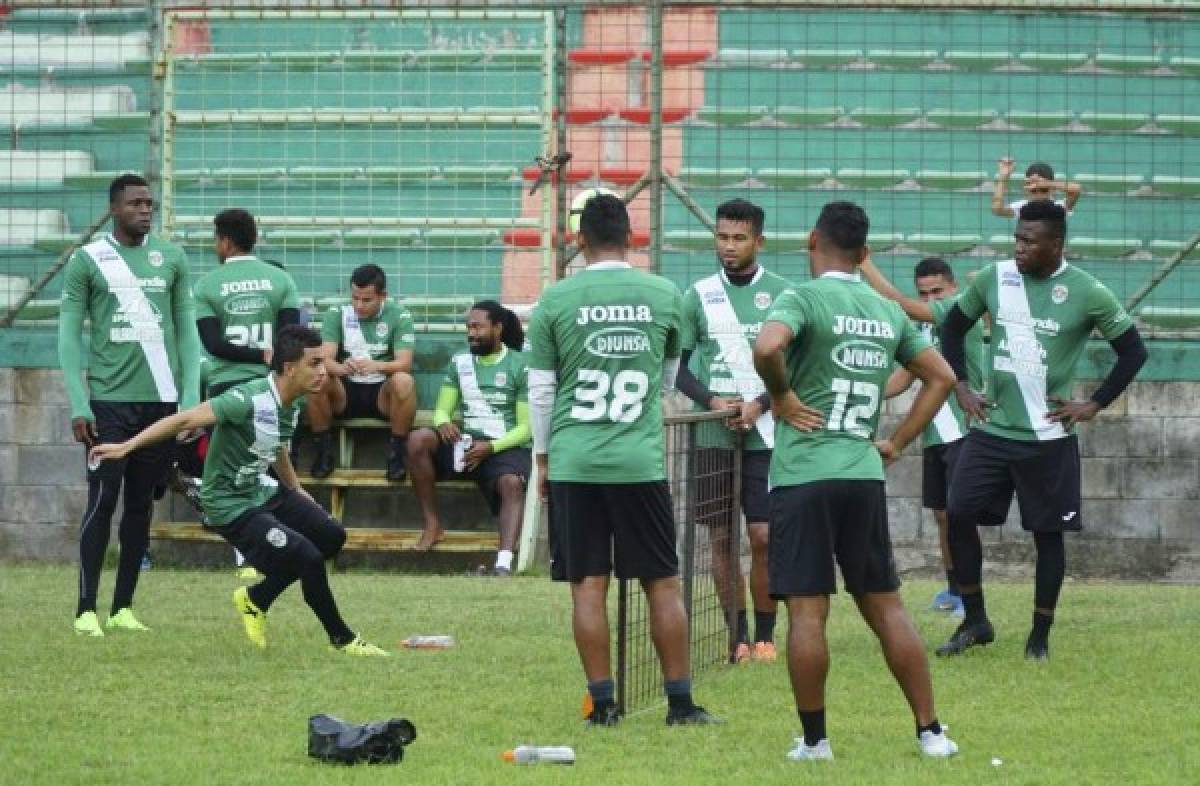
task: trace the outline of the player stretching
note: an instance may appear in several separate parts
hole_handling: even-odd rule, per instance
[[[1001,525],[1015,489],[1024,530],[1032,532],[1037,552],[1032,628],[1025,646],[1025,657],[1041,661],[1049,657],[1048,637],[1065,572],[1064,532],[1082,529],[1080,458],[1074,424],[1092,419],[1123,392],[1148,357],[1136,327],[1110,291],[1089,274],[1062,261],[1067,222],[1064,208],[1045,199],[1023,205],[1015,234],[1015,259],[984,268],[948,313],[942,325],[943,352],[958,376],[957,398],[968,415],[985,423],[967,435],[948,500],[949,542],[965,608],[965,620],[947,642],[937,649],[937,655],[956,655],[994,640],[994,630],[986,614],[982,584],[983,551],[976,524]],[[1070,401],[1075,368],[1094,328],[1110,342],[1117,355],[1116,365],[1088,401]],[[987,388],[993,399],[990,415],[968,385],[963,336],[985,312],[992,318],[991,356]]]
[[[831,596],[836,591],[835,558],[847,589],[882,646],[884,655],[914,714],[920,751],[929,756],[950,756],[958,750],[938,724],[925,649],[901,601],[888,529],[883,463],[893,461],[937,413],[954,384],[951,369],[895,304],[886,301],[861,281],[857,268],[867,253],[868,218],[861,208],[849,202],[833,202],[824,207],[808,240],[813,280],[780,294],[755,343],[754,363],[770,394],[777,426],[770,470],[769,582],[771,595],[785,600],[789,614],[788,665],[804,736],[787,755],[795,761],[833,758],[825,727],[825,683],[830,661],[825,630]],[[924,383],[907,415],[889,439],[873,443],[884,388],[894,361],[903,365]]]
[[[359,638],[343,621],[329,586],[324,562],[342,550],[346,532],[300,487],[286,449],[297,423],[299,398],[319,390],[327,375],[319,334],[306,327],[291,325],[281,330],[276,338],[269,376],[240,384],[211,400],[161,420],[124,442],[99,445],[91,450],[92,462],[119,462],[126,456],[186,431],[215,426],[205,464],[201,498],[212,527],[265,576],[259,584],[234,590],[233,601],[248,637],[257,647],[266,648],[266,615],[275,599],[290,585],[299,579],[305,601],[320,621],[334,649],[354,656],[385,656],[389,653]],[[272,464],[279,482],[265,473]]]
[[[600,195],[588,200],[581,215],[579,242],[589,266],[585,270],[544,290],[530,324],[529,397],[534,446],[543,492],[549,496],[553,579],[571,582],[574,635],[594,707],[588,720],[594,725],[614,725],[619,717],[614,698],[606,601],[610,575],[640,581],[648,603],[652,636],[661,664],[668,701],[667,725],[709,723],[717,720],[692,702],[687,619],[682,600],[672,505],[665,473],[661,393],[672,385],[678,368],[681,296],[674,286],[663,278],[632,269],[625,259],[630,238],[630,221],[624,204],[614,196]]]
[[[770,597],[767,579],[768,504],[767,475],[774,438],[774,422],[769,412],[770,400],[752,364],[752,346],[769,309],[778,294],[789,286],[785,279],[760,267],[756,257],[763,244],[764,211],[758,206],[738,198],[717,206],[715,239],[720,271],[693,284],[684,295],[681,364],[677,388],[704,410],[718,411],[736,407],[740,414],[724,424],[704,423],[698,425],[700,484],[706,481],[703,464],[722,462],[722,454],[729,455],[735,443],[730,432],[736,430],[744,433],[741,469],[742,512],[746,517],[751,553],[750,588],[754,606],[755,634],[753,651],[748,644],[745,594],[739,558],[732,558],[729,546],[715,546],[712,550],[714,577],[732,635],[731,663],[753,659],[772,663],[777,656],[773,638],[777,602]],[[720,525],[729,530],[713,533],[719,543],[737,542],[735,524],[722,515]],[[710,499],[714,494],[702,490],[697,493],[700,500]],[[696,375],[687,366],[694,350]]]
[[[196,338],[186,256],[180,248],[149,233],[155,204],[146,180],[127,173],[113,180],[108,190],[113,232],[75,252],[66,266],[57,342],[76,440],[89,448],[98,441],[122,440],[176,411],[178,401],[186,408],[198,400],[199,347]],[[96,612],[98,585],[113,515],[123,488],[124,506],[119,526],[120,557],[107,629],[148,630],[133,616],[132,605],[142,559],[147,548],[154,490],[164,480],[171,453],[169,446],[156,445],[88,471],[88,500],[80,531],[80,573],[74,630],[81,635],[104,636]],[[85,317],[90,323],[90,350],[85,381],[81,333]]]
[[[933,608],[963,616],[963,610],[947,539],[948,526],[945,509],[955,464],[968,427],[962,410],[953,396],[939,410],[923,433],[922,501],[925,508],[932,510],[938,527],[940,548],[948,587],[934,597]],[[876,291],[901,306],[907,316],[923,324],[927,336],[936,349],[939,345],[939,326],[957,296],[958,288],[953,271],[942,258],[932,257],[921,260],[914,269],[914,281],[920,299],[905,296],[884,277],[868,256],[861,265],[862,274]],[[966,359],[972,390],[982,391],[982,368],[985,360],[982,324],[976,324],[967,335]],[[905,369],[896,369],[888,383],[887,397],[898,395],[911,387],[913,376]]]

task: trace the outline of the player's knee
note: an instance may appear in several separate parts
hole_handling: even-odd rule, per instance
[[[311,541],[299,535],[292,546],[292,554],[297,573],[302,574],[314,570],[323,570],[325,556]]]
[[[436,449],[439,441],[436,432],[430,429],[423,428],[410,433],[407,439],[406,445],[408,456],[414,458],[424,454],[433,453]]]
[[[392,394],[399,399],[407,399],[414,393],[415,387],[415,382],[411,374],[401,371],[392,373],[388,381],[388,385]]]
[[[519,476],[512,474],[507,474],[499,477],[496,482],[497,492],[502,499],[512,499],[517,498],[523,495],[525,488],[524,482]]]
[[[769,542],[769,527],[764,523],[755,523],[748,526],[748,537],[750,546],[753,551],[765,553],[768,548]]]

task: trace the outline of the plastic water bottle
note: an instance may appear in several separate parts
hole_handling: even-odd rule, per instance
[[[447,649],[455,646],[455,640],[453,636],[445,635],[414,635],[405,639],[400,642],[401,646],[410,649]]]
[[[454,458],[453,465],[456,472],[463,472],[465,469],[465,456],[472,446],[473,442],[473,437],[469,434],[463,434],[459,440],[454,444]]]
[[[522,745],[501,754],[504,761],[522,764],[532,764],[541,762],[571,765],[575,763],[575,751],[569,746],[542,746]]]

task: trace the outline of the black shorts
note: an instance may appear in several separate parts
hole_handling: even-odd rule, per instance
[[[354,382],[347,378],[343,378],[342,382],[346,396],[346,406],[339,416],[346,419],[359,418],[373,418],[383,420],[389,419],[380,409],[378,404],[381,389],[386,382],[370,383],[360,383]]]
[[[211,528],[244,555],[247,562],[265,575],[295,575],[306,559],[313,559],[318,553],[322,559],[329,559],[339,553],[345,542],[345,531],[338,522],[319,506],[303,495],[281,487],[280,491],[265,505],[248,510],[228,525]]]
[[[511,448],[489,456],[472,471],[459,473],[454,470],[454,446],[450,443],[440,442],[434,458],[434,462],[437,480],[474,480],[487,502],[492,515],[496,515],[500,512],[501,501],[496,483],[503,475],[515,475],[526,485],[531,473],[531,450],[527,448]]]
[[[1015,490],[1024,530],[1034,532],[1078,531],[1082,529],[1080,456],[1076,436],[1041,442],[1008,439],[973,429],[965,439],[957,461],[948,499],[948,514],[952,519],[987,526],[1003,525]]]
[[[99,443],[113,443],[126,441],[157,421],[174,414],[178,409],[175,403],[90,401],[90,405],[95,417],[95,426]],[[119,460],[106,460],[95,469],[88,468],[88,479],[120,479],[128,473],[136,473],[151,485],[158,485],[164,480],[171,464],[175,449],[174,440],[165,440],[140,449]]]
[[[639,483],[603,484],[551,481],[549,502],[551,571],[553,580],[577,582],[588,577],[614,574],[621,579],[658,579],[678,575],[679,563],[676,548],[676,531],[669,489],[666,480]]]
[[[947,505],[948,491],[957,458],[961,450],[962,439],[952,442],[926,447],[923,451],[922,498],[923,507],[936,511],[944,511]]]
[[[774,597],[828,595],[836,593],[835,559],[841,570],[846,591],[852,595],[895,591],[899,585],[889,533],[884,482],[872,480],[824,480],[799,485],[778,487],[770,492],[770,525],[768,555],[769,592]]]
[[[696,479],[696,493],[697,521],[711,525],[725,525],[728,520],[726,515],[728,508],[727,501],[733,493],[729,468],[733,462],[733,448],[697,448],[692,476]],[[741,462],[741,509],[748,523],[767,522],[769,517],[768,476],[771,457],[771,450],[743,451]]]

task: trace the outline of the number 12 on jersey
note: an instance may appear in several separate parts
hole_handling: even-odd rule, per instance
[[[579,369],[574,393],[576,401],[570,412],[571,418],[582,421],[596,421],[606,418],[612,422],[632,423],[640,416],[645,398],[649,389],[649,379],[646,373],[636,370],[623,370],[612,376],[605,371],[592,369]]]
[[[832,389],[836,396],[826,427],[829,431],[842,431],[867,439],[871,438],[871,429],[859,421],[869,421],[876,413],[880,404],[879,385],[864,381],[853,381],[843,378],[833,378]],[[865,398],[866,402],[851,404],[851,396]]]

